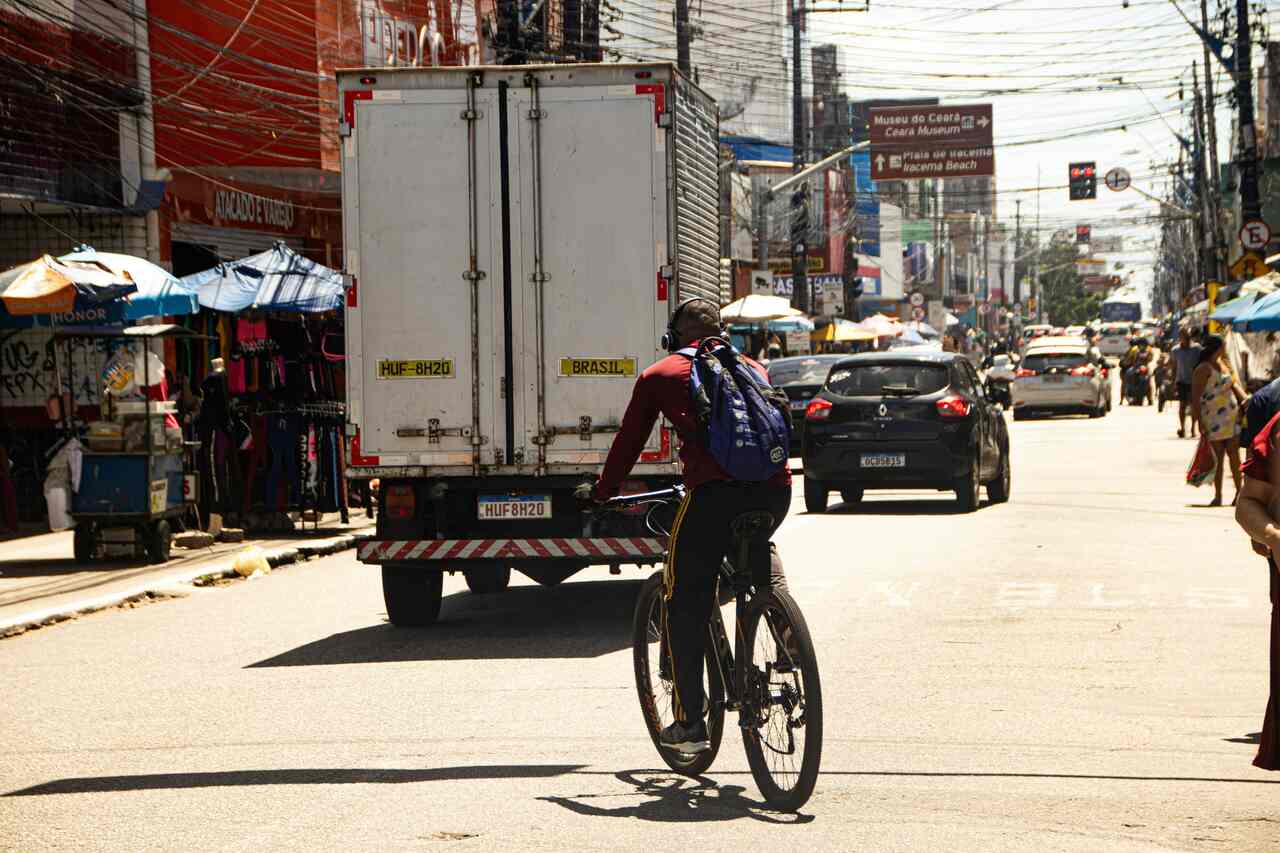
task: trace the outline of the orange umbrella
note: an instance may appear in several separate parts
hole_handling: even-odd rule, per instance
[[[77,295],[82,295],[95,301],[105,301],[136,290],[136,286],[127,272],[115,271],[98,262],[62,261],[45,254],[40,259],[10,270],[0,276],[0,283],[6,280],[11,281],[0,296],[6,311],[14,316],[25,316],[71,312],[75,309]]]

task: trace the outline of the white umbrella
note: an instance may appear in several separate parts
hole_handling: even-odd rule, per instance
[[[804,316],[802,312],[791,307],[787,299],[777,296],[757,294],[750,294],[733,302],[721,309],[721,319],[725,322],[758,322],[790,317]]]

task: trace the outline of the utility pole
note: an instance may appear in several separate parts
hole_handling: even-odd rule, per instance
[[[1040,198],[1041,194],[1040,187],[1040,168],[1038,164],[1037,171],[1037,204],[1035,229],[1036,241],[1036,249],[1032,285],[1032,294],[1036,299],[1036,321],[1041,322],[1044,310],[1042,290],[1039,283],[1041,234],[1040,227],[1041,223],[1040,216],[1041,203]]]
[[[1016,199],[1015,228],[1013,302],[1016,306],[1022,302],[1021,283],[1018,273],[1019,259],[1021,251],[1020,209],[1021,205],[1021,199]],[[1019,312],[1019,319],[1021,316],[1021,312]]]
[[[583,45],[581,53],[582,60],[586,62],[602,62],[602,52],[600,46],[600,6],[601,0],[582,0],[582,41]]]
[[[1203,45],[1205,72],[1205,107],[1209,156],[1207,162],[1210,179],[1210,225],[1213,244],[1211,275],[1218,280],[1225,280],[1225,257],[1223,253],[1225,243],[1221,213],[1221,181],[1217,145],[1216,111],[1210,48],[1206,41]],[[1201,0],[1200,5],[1202,30],[1206,33],[1210,32],[1207,10],[1207,0]]]
[[[1257,153],[1257,140],[1255,124],[1250,30],[1248,0],[1237,0],[1237,36],[1235,56],[1240,153],[1239,157],[1241,213],[1243,221],[1261,218]]]
[[[792,296],[792,306],[804,313],[809,313],[809,297],[807,277],[807,233],[809,223],[807,213],[807,186],[802,184],[793,190],[791,202],[791,247],[793,291]],[[804,0],[792,0],[792,39],[793,83],[792,122],[793,174],[803,170],[805,163],[805,141],[803,84],[802,63],[802,38],[805,10]]]
[[[1212,245],[1214,241],[1209,228],[1212,213],[1210,195],[1206,171],[1204,116],[1197,66],[1193,63],[1193,85],[1194,161],[1193,165],[1198,198],[1196,208],[1199,221],[1194,228],[1197,234],[1199,279],[1206,280],[1216,275],[1216,266],[1213,262]]]
[[[689,7],[688,0],[675,0],[674,14],[677,43],[677,65],[680,72],[687,76],[691,75],[690,46],[689,19]]]

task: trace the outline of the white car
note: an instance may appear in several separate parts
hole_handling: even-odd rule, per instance
[[[1098,352],[1080,338],[1054,337],[1039,339],[1029,346],[1016,372],[1011,391],[1014,420],[1021,420],[1033,413],[1085,413],[1093,417],[1103,417],[1111,407],[1111,384],[1110,373]]]
[[[1109,323],[1102,326],[1097,342],[1097,346],[1102,355],[1108,358],[1118,359],[1128,351],[1133,331],[1132,325],[1128,323]]]

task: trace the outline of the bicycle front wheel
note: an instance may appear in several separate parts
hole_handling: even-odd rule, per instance
[[[763,593],[749,607],[744,637],[747,651],[745,713],[748,719],[741,732],[752,775],[768,804],[782,811],[796,811],[810,798],[815,786],[820,764],[823,730],[821,687],[816,657],[807,625],[795,601],[786,591],[773,589]]]
[[[659,736],[662,729],[674,721],[673,697],[674,693],[670,659],[665,640],[665,604],[663,596],[663,572],[657,572],[643,583],[638,597],[633,624],[633,653],[636,683],[641,709],[648,732],[661,757],[672,770],[686,775],[695,776],[705,772],[715,760],[722,740],[725,709],[723,681],[707,638],[707,677],[704,687],[710,705],[706,722],[711,749],[699,753],[685,754],[661,746]]]

